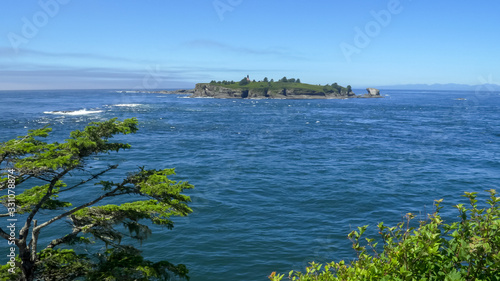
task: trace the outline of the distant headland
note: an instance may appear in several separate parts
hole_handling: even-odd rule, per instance
[[[277,81],[266,78],[260,81],[252,80],[247,76],[238,82],[230,81],[216,81],[214,80],[209,83],[200,83],[196,84],[194,91],[191,97],[230,98],[273,99],[336,99],[359,98],[380,98],[382,97],[377,89],[373,88],[367,88],[368,93],[363,95],[356,95],[352,90],[350,84],[346,87],[341,86],[336,83],[323,85],[316,85],[301,83],[300,79],[291,78],[289,79],[285,77]]]

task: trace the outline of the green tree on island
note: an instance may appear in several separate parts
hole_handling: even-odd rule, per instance
[[[243,86],[248,84],[250,83],[246,77],[244,78],[241,80],[240,79],[239,85]]]
[[[78,277],[87,280],[164,280],[172,274],[188,279],[185,265],[175,265],[166,261],[152,262],[144,259],[135,247],[119,243],[123,237],[128,237],[142,241],[152,233],[145,221],[171,229],[174,227],[170,216],[185,216],[193,211],[186,205],[191,199],[180,192],[194,187],[188,183],[172,181],[168,177],[174,174],[174,169],[152,170],[141,168],[118,181],[96,181],[109,171],[116,169],[119,165],[112,165],[100,170],[93,169],[88,163],[93,156],[131,148],[129,144],[109,141],[114,135],[136,133],[138,123],[135,118],[119,121],[115,118],[108,121],[91,123],[82,131],[72,131],[69,138],[63,142],[44,142],[52,130],[48,127],[29,131],[27,135],[0,144],[0,166],[1,170],[0,189],[7,195],[0,197],[5,209],[0,217],[18,218],[19,230],[0,228],[0,234],[13,248],[10,261],[1,268],[0,279],[5,280],[73,280]],[[78,243],[93,243],[100,242],[106,245],[107,250],[87,256],[66,248]],[[58,226],[59,235],[46,244],[40,245],[38,237],[42,232],[63,219],[69,224],[66,230]],[[87,195],[83,203],[74,204],[57,199],[61,194],[66,198],[83,190]],[[110,197],[117,203],[117,198],[125,198],[121,204],[104,204]],[[75,175],[87,175],[83,178],[75,179]],[[127,231],[120,231],[122,225]]]

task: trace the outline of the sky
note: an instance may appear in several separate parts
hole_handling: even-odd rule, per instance
[[[192,87],[197,83],[215,80],[239,80],[248,74],[253,79],[301,78],[302,83],[351,85],[355,88],[383,85],[457,83],[473,85],[487,83],[500,84],[500,16],[500,0],[475,1],[385,0],[346,1],[318,0],[275,1],[253,0],[42,0],[1,0],[0,8],[0,90],[69,89],[135,89],[148,90]]]

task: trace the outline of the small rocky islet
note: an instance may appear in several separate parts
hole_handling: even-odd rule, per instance
[[[243,99],[247,98],[250,99],[337,99],[360,98],[382,98],[378,89],[372,88],[367,88],[367,94],[358,95],[353,92],[350,86],[345,87],[341,86],[336,83],[323,85],[316,85],[301,83],[299,79],[288,79],[285,77],[276,82],[271,79],[270,81],[266,78],[262,81],[251,81],[248,76],[239,82],[229,81],[213,81],[209,83],[200,83],[196,84],[195,88],[190,90],[162,91],[159,93],[172,94],[188,94],[193,98],[200,98]]]

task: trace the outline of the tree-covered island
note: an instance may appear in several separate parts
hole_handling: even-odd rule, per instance
[[[281,80],[275,81],[266,77],[262,81],[251,80],[248,75],[238,82],[230,81],[217,81],[213,80],[209,83],[198,83],[194,89],[194,93],[191,97],[233,98],[253,98],[257,99],[262,98],[285,99],[334,99],[357,98],[378,98],[382,97],[377,89],[371,88],[367,88],[368,93],[363,95],[356,95],[352,90],[350,84],[346,87],[341,86],[336,83],[321,85],[315,85],[303,83],[299,79],[283,77]]]

